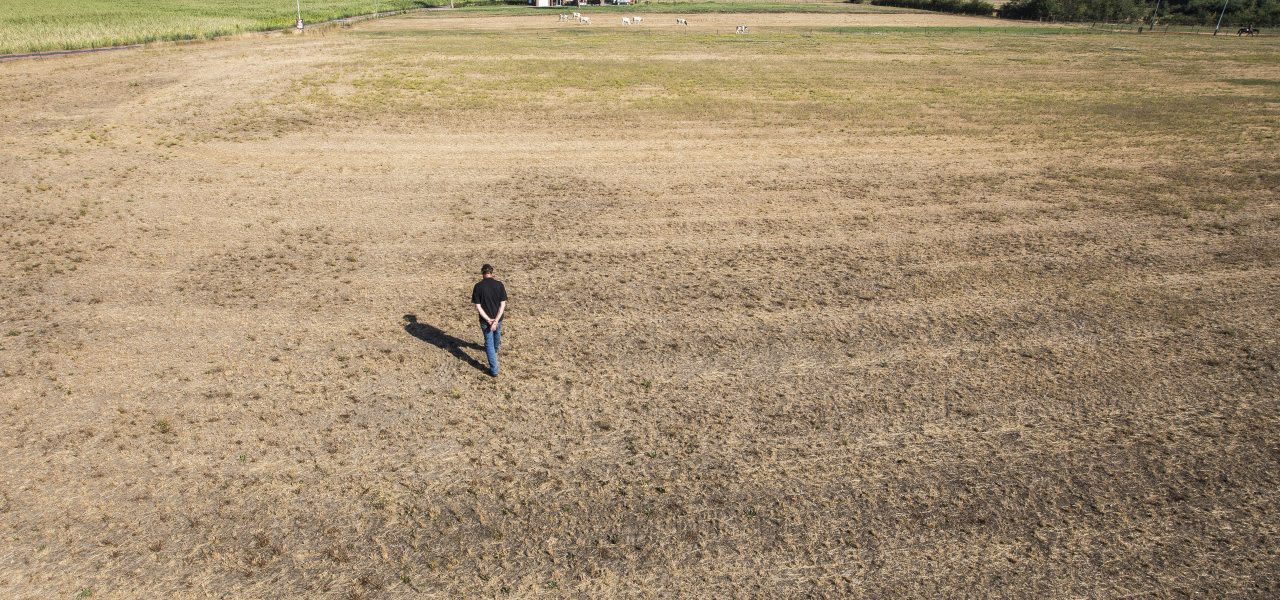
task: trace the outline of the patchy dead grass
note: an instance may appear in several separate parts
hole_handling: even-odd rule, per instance
[[[1277,360],[1278,237],[1275,40],[999,29],[927,15],[702,15],[688,28],[565,28],[550,17],[390,19],[345,31],[0,65],[0,412],[0,595],[7,597],[537,596],[1074,597],[1174,596],[1263,597],[1277,595]],[[512,294],[502,380],[488,380],[467,293],[480,263],[494,262]]]

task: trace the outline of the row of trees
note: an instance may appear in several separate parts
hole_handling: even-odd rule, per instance
[[[1159,0],[1158,9],[1155,0],[1010,0],[997,10],[988,0],[870,0],[871,4],[928,10],[932,11],[986,16],[995,13],[1001,18],[1085,22],[1155,22],[1163,24],[1196,25],[1214,25],[1223,6],[1223,0]],[[1260,27],[1280,27],[1280,0],[1228,0],[1224,21],[1228,25],[1254,25]],[[868,0],[848,0],[852,2],[864,2]]]
[[[998,16],[1005,18],[1039,20],[1070,21],[1123,21],[1140,18],[1152,10],[1139,0],[1010,0],[999,9]]]
[[[999,9],[998,16],[1006,18],[1065,21],[1108,21],[1112,22],[1156,19],[1162,23],[1194,25],[1214,25],[1223,6],[1222,0],[1160,0],[1158,13],[1154,2],[1139,0],[1011,0]],[[1280,0],[1229,0],[1224,21],[1234,25],[1252,24],[1260,27],[1280,25]]]
[[[992,15],[995,11],[994,5],[986,0],[871,0],[871,4],[876,5],[900,7],[952,13],[988,16]]]
[[[1260,27],[1280,25],[1280,0],[1231,0],[1227,6],[1224,22],[1241,25],[1252,24]],[[1208,25],[1214,23],[1222,6],[1217,0],[1172,0],[1167,3],[1167,18],[1172,22],[1187,24]],[[1166,10],[1163,6],[1160,11],[1160,18],[1165,18]]]

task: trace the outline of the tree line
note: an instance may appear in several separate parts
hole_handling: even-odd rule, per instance
[[[992,15],[996,10],[993,4],[986,0],[870,0],[871,5],[890,6],[953,13],[988,16]]]
[[[1142,20],[1166,24],[1197,25],[1215,25],[1223,5],[1223,0],[1160,0],[1158,9],[1154,2],[1135,0],[1011,0],[999,9],[998,16],[1005,18],[1065,21],[1102,21],[1117,22]],[[1228,0],[1223,23],[1235,25],[1275,26],[1280,23],[1280,0]]]
[[[869,0],[872,5],[893,6],[942,12],[988,16],[994,13],[1001,18],[1082,22],[1140,22],[1185,25],[1215,25],[1224,0],[1159,0],[1158,4],[1152,0],[1011,0],[997,9],[987,0]],[[1254,25],[1260,27],[1280,26],[1280,0],[1228,0],[1223,23],[1229,25]],[[854,3],[867,0],[849,0]]]

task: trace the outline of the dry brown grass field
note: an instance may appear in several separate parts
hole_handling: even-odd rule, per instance
[[[551,14],[460,19],[445,13],[387,19],[349,29],[0,64],[0,598],[768,597],[1263,598],[1280,596],[1280,322],[1280,38],[1102,34],[939,15],[691,15],[688,29],[659,14],[639,26],[562,24]],[[481,262],[495,263],[512,296],[500,379],[488,379],[469,291]]]

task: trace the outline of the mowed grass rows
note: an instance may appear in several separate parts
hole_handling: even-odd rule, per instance
[[[1276,40],[977,28],[943,15],[702,14],[685,29],[654,16],[651,28],[562,26],[553,15],[456,17],[456,13],[371,22],[346,31],[0,65],[0,197],[0,597],[341,596],[1021,597],[1276,596],[1280,465],[1276,447],[1280,206]],[[494,262],[511,293],[502,380],[488,380],[467,293],[481,263]]]

